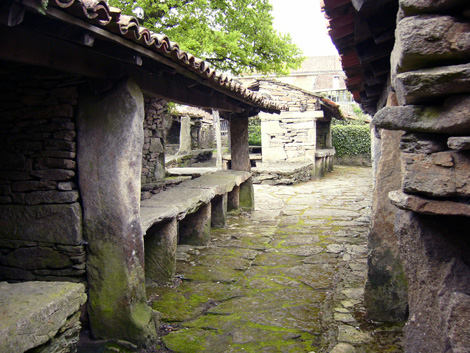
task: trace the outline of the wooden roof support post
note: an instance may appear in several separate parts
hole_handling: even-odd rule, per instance
[[[232,114],[230,125],[231,149],[231,169],[235,170],[251,172],[251,167],[249,153],[248,124],[249,118],[248,114]],[[240,185],[239,198],[239,204],[241,209],[246,210],[254,210],[254,192],[251,176],[249,179]]]

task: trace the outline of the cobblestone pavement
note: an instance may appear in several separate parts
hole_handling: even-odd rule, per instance
[[[356,352],[401,352],[401,328],[368,322],[364,319],[363,293],[366,274],[367,236],[370,220],[370,210],[372,191],[371,168],[347,167],[338,166],[326,178],[294,186],[277,186],[255,185],[256,209],[253,213],[231,216],[227,228],[213,231],[211,246],[203,248],[180,246],[176,281],[172,286],[149,289],[148,294],[154,308],[162,313],[163,327],[162,348],[176,352],[317,352],[351,353]]]

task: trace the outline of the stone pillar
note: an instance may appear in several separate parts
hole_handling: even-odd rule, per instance
[[[215,127],[216,146],[217,148],[216,166],[218,169],[222,169],[222,146],[221,131],[220,120],[219,111],[215,110],[213,110],[213,123]]]
[[[252,179],[251,177],[248,179],[240,185],[239,194],[239,205],[242,210],[249,211],[254,210],[254,192]]]
[[[191,153],[191,120],[189,116],[181,116],[180,133],[180,145],[179,149],[178,154],[187,154]]]
[[[470,310],[470,244],[468,240],[468,217],[431,216],[423,215],[408,211],[399,211],[397,215],[396,230],[400,248],[400,252],[408,282],[410,317],[405,326],[405,352],[470,352],[470,332],[469,328]]]
[[[365,291],[365,302],[368,318],[372,320],[394,322],[406,322],[407,308],[407,285],[399,255],[397,240],[394,230],[395,217],[398,209],[392,205],[388,197],[388,192],[401,188],[401,169],[399,143],[404,132],[381,130],[381,154],[375,182],[372,211],[372,221],[368,244],[369,248],[368,265],[368,273]]]
[[[144,241],[145,247],[145,276],[147,284],[166,284],[174,277],[176,266],[177,234],[177,220],[175,218],[167,222],[158,223],[150,228],[146,233]]]
[[[249,153],[248,130],[248,116],[233,115],[231,121],[230,127],[231,133],[231,169],[235,170],[251,172],[251,167]],[[240,186],[239,193],[239,206],[246,210],[250,210],[254,209],[254,194],[252,182],[252,178],[250,178]]]
[[[88,243],[87,273],[89,288],[88,312],[93,336],[97,338],[114,338],[127,340],[139,344],[145,344],[156,338],[155,313],[146,303],[144,267],[144,257],[143,236],[140,221],[140,201],[144,106],[143,97],[139,88],[131,79],[122,82],[110,91],[104,94],[83,96],[79,105],[78,126],[78,150],[79,182],[83,208],[84,234]]]
[[[234,211],[238,211],[240,207],[239,200],[239,196],[240,188],[241,187],[236,185],[228,194],[227,207],[228,212]]]
[[[224,195],[219,195],[212,199],[211,204],[211,226],[218,228],[224,228],[226,224],[227,214],[227,204],[228,198],[227,194],[222,194]]]
[[[186,215],[184,219],[180,221],[179,227],[180,239],[180,244],[185,244],[201,246],[207,245],[210,241],[211,219],[211,204],[210,202],[207,204],[202,206],[199,210],[194,213]]]

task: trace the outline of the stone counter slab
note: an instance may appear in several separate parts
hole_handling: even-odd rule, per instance
[[[44,344],[56,335],[70,316],[76,313],[86,300],[85,287],[81,284],[62,282],[30,282],[10,284],[6,282],[0,282],[0,352],[5,353],[19,353]]]

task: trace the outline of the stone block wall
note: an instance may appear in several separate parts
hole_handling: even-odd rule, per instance
[[[395,227],[405,274],[408,282],[409,317],[405,329],[405,352],[470,352],[470,332],[467,327],[470,317],[470,292],[468,286],[470,275],[470,256],[468,251],[469,241],[463,234],[470,226],[468,200],[470,196],[469,182],[470,168],[469,146],[466,141],[470,140],[470,19],[470,6],[467,1],[444,0],[440,1],[422,0],[401,0],[396,31],[396,40],[391,59],[391,83],[396,93],[398,106],[387,107],[380,110],[373,119],[374,125],[387,129],[405,131],[399,146],[401,154],[402,186],[389,194],[392,203],[403,210],[397,214]]]
[[[283,111],[280,115],[263,113],[260,113],[262,138],[263,162],[288,162],[295,163],[314,162],[318,136],[317,125],[317,120],[323,118],[324,114],[320,105],[320,99],[311,93],[284,83],[272,80],[263,80],[259,82],[259,93],[266,96],[282,105],[286,105],[289,109],[289,112]],[[325,130],[329,130],[329,121],[325,121],[322,131],[324,143],[328,134]],[[318,138],[322,141],[322,135]]]
[[[142,184],[151,183],[165,178],[165,154],[164,150],[165,146],[164,131],[164,120],[167,113],[167,102],[164,100],[146,96],[144,97],[145,105],[145,117],[143,125],[144,133],[144,141],[142,157]]]
[[[85,281],[85,271],[86,255],[82,237],[82,214],[76,174],[76,126],[75,119],[79,84],[83,82],[82,78],[33,67],[17,68],[12,64],[2,63],[2,71],[0,75],[0,254],[0,280],[54,280]]]

